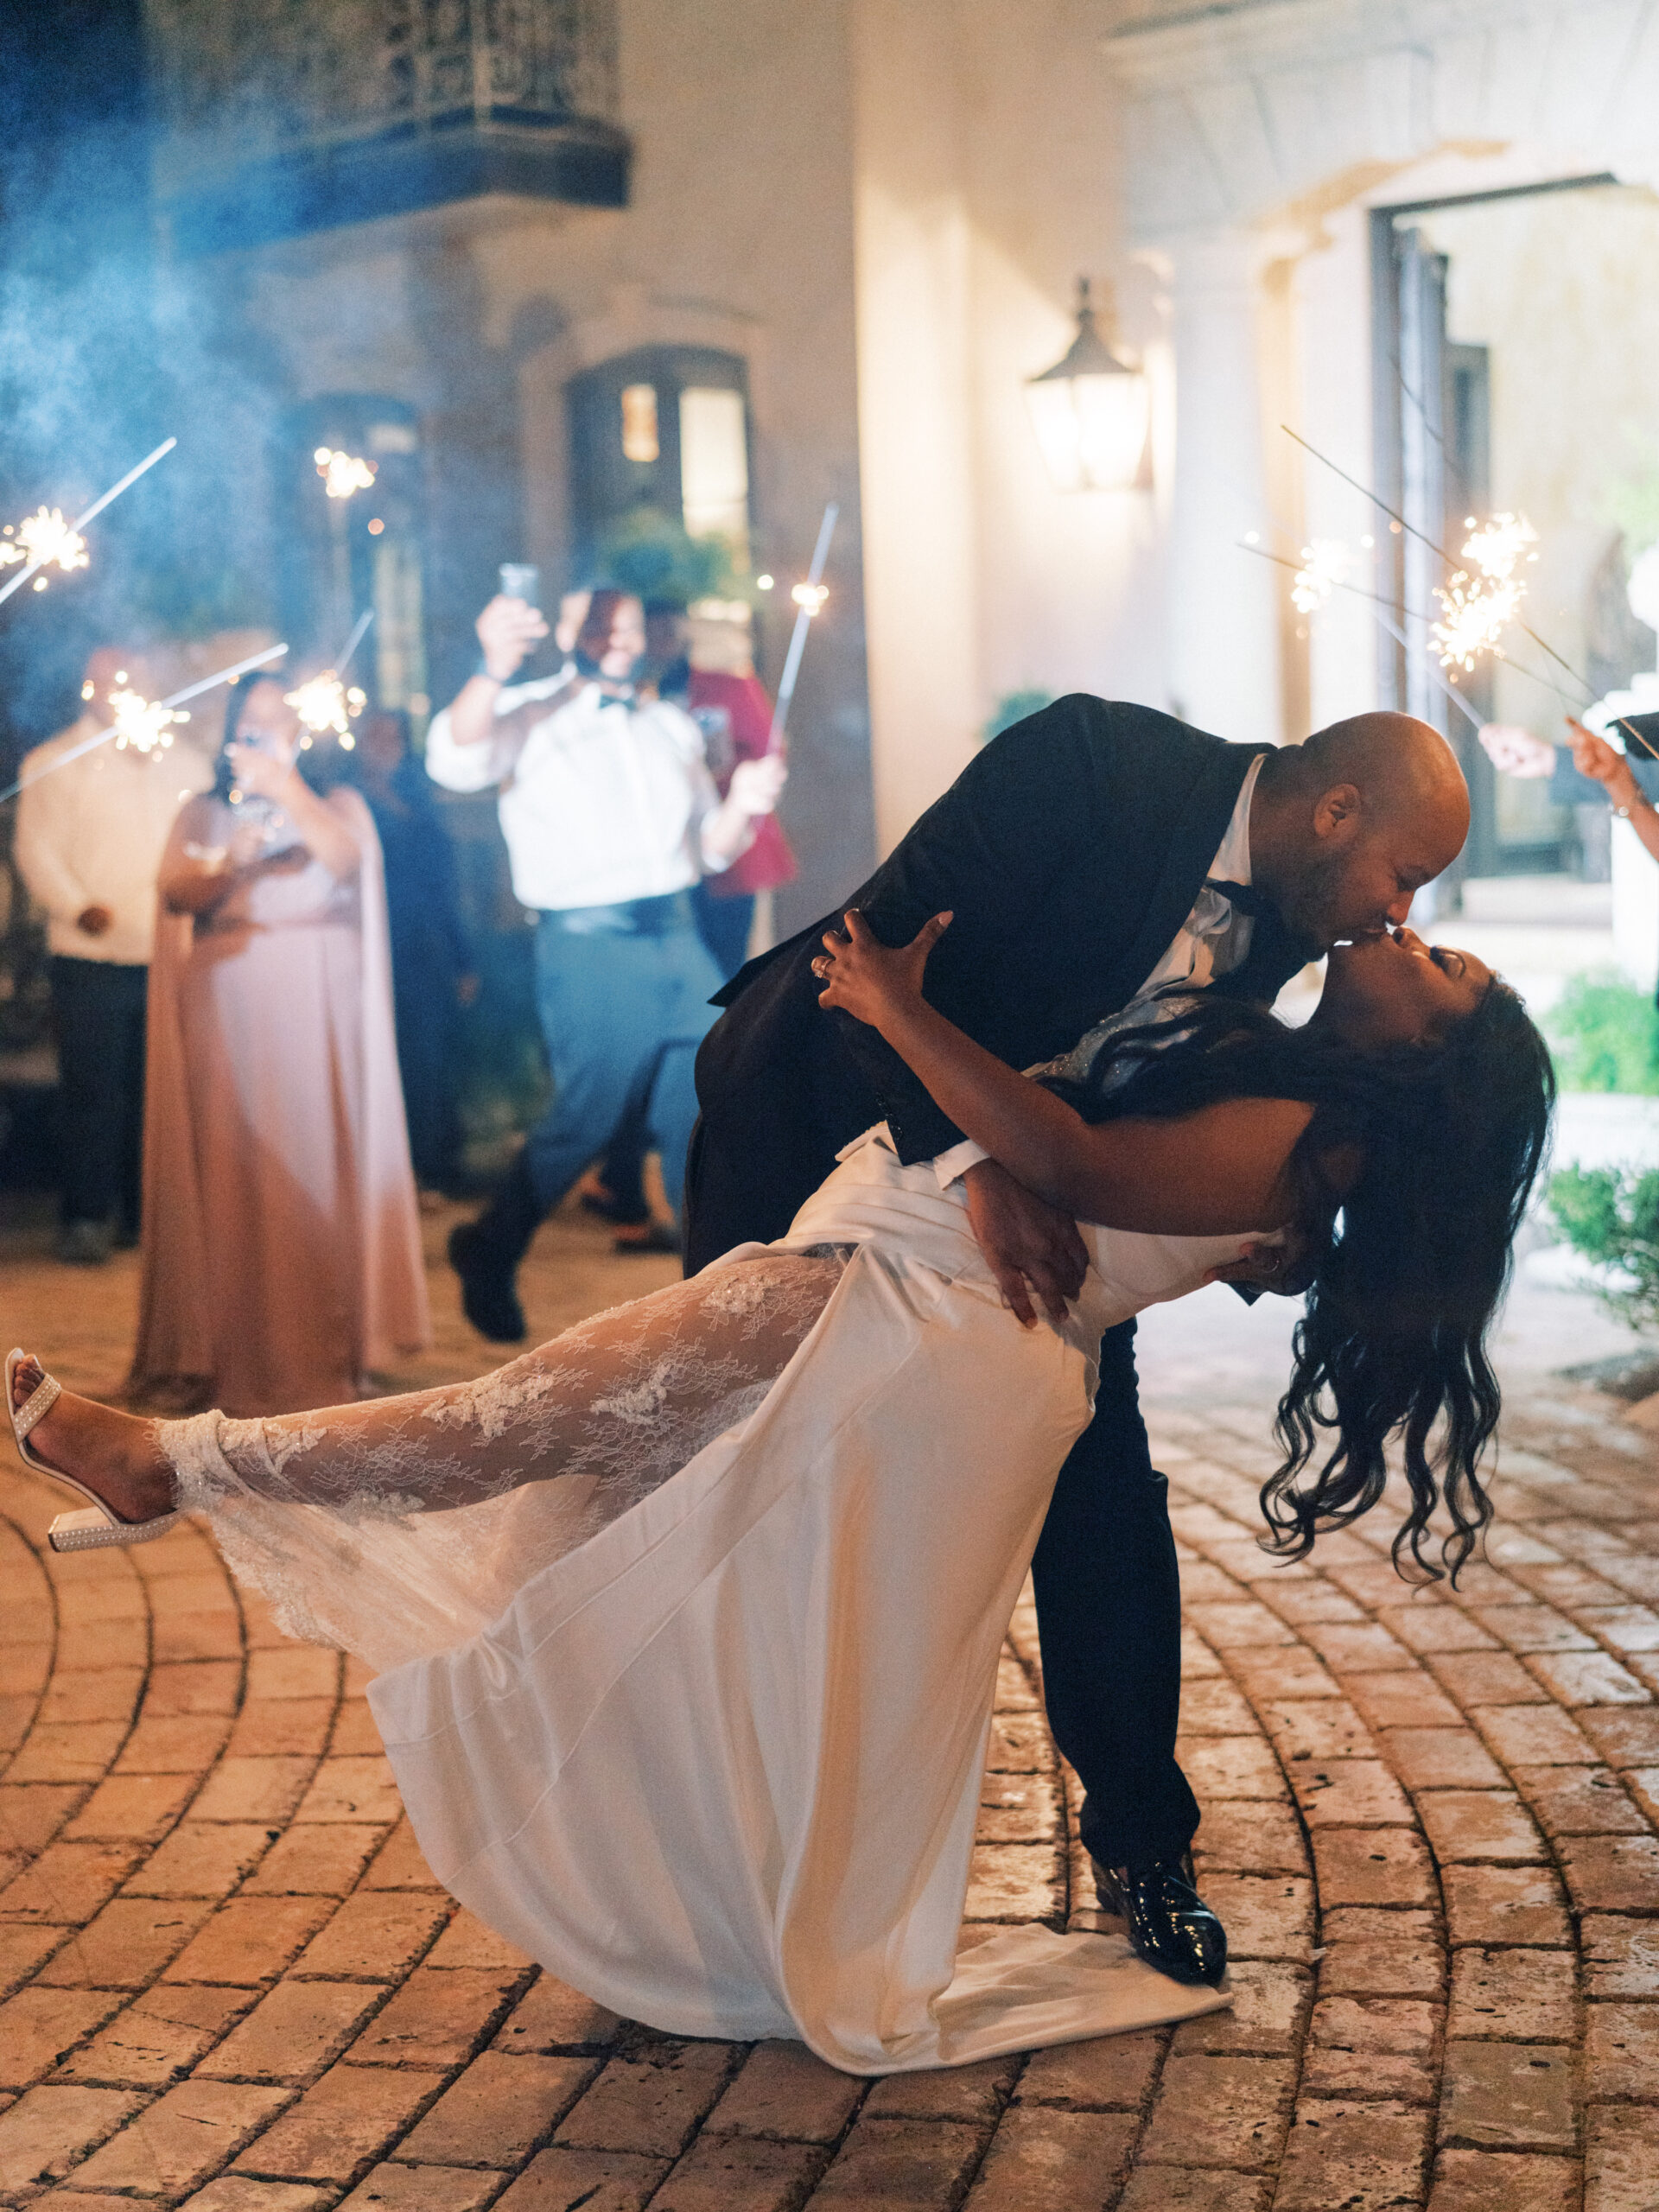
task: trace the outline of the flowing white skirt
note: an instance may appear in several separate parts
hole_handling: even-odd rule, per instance
[[[957,1957],[1000,1650],[1062,1460],[1090,1418],[1100,1330],[1154,1298],[1179,1294],[1238,1240],[1110,1239],[1111,1279],[1093,1268],[1071,1329],[1023,1331],[1001,1306],[954,1192],[866,1141],[802,1212],[784,1249],[842,1240],[859,1247],[817,1322],[756,1411],[588,1541],[536,1568],[483,1633],[381,1674],[368,1695],[420,1843],[440,1880],[478,1915],[568,1981],[618,2012],[673,2033],[726,2038],[799,2037],[828,2063],[861,2075],[926,2068],[1187,2017],[1229,2001],[1160,1976],[1114,1937],[1012,1928]]]

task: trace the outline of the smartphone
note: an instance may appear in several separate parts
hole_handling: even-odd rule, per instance
[[[1623,737],[1627,757],[1635,760],[1659,760],[1659,714],[1645,713],[1616,717],[1611,727],[1615,733]]]
[[[539,594],[539,569],[536,565],[512,563],[500,564],[499,571],[500,592],[503,595],[521,601],[533,607],[537,606]]]

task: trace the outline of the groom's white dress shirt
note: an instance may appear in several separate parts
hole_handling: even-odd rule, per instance
[[[1237,912],[1225,896],[1207,887],[1202,888],[1185,921],[1129,1003],[1152,997],[1177,984],[1198,990],[1241,965],[1249,955],[1253,926],[1251,918]],[[1249,768],[1224,835],[1207,873],[1211,879],[1249,887],[1252,881],[1249,828],[1251,801],[1266,754],[1260,754]],[[942,1189],[988,1154],[971,1140],[964,1140],[937,1157],[933,1164]]]

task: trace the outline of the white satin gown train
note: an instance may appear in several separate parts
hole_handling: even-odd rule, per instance
[[[733,2039],[797,2037],[834,2066],[867,2075],[943,2065],[1191,2016],[1228,2001],[1160,1976],[1115,1938],[1018,1927],[957,1955],[1000,1649],[1061,1462],[1090,1419],[1101,1332],[1141,1308],[1196,1287],[1240,1242],[1088,1231],[1093,1262],[1068,1326],[1022,1330],[1004,1308],[969,1226],[960,1185],[940,1192],[931,1166],[901,1167],[880,1129],[857,1142],[778,1245],[743,1248],[695,1280],[582,1326],[475,1385],[286,1420],[234,1422],[213,1414],[162,1428],[187,1505],[208,1513],[232,1567],[272,1595],[295,1630],[361,1651],[379,1669],[368,1696],[420,1843],[440,1880],[474,1912],[560,1976],[618,2012],[671,2033]],[[320,1469],[339,1489],[326,1504],[291,1502],[300,1476],[316,1497]]]

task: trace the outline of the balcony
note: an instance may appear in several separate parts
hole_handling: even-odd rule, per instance
[[[617,69],[614,0],[454,0],[422,8],[404,0],[149,0],[146,12],[157,132],[154,165],[157,201],[177,253],[187,257],[261,245],[499,193],[572,204],[616,207],[626,204],[630,146],[616,121]]]

